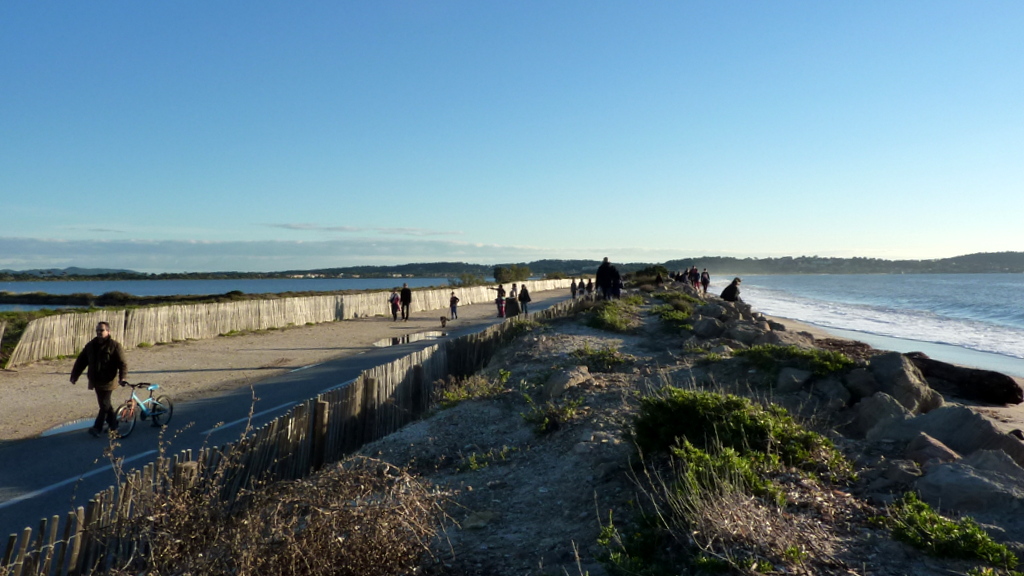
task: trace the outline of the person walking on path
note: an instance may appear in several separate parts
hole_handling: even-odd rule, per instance
[[[402,317],[404,321],[408,321],[410,314],[410,307],[412,300],[412,293],[407,284],[404,282],[400,297]]]
[[[498,317],[505,317],[505,303],[506,291],[500,283],[497,288],[489,288],[497,291],[497,297],[495,301],[497,308],[498,313]]]
[[[597,270],[596,275],[596,282],[597,288],[601,293],[601,299],[607,300],[612,298],[612,293],[613,283],[619,276],[618,271],[610,263],[608,257],[605,257],[602,263]]]
[[[453,320],[458,318],[457,310],[457,306],[460,300],[452,290],[450,300],[450,315]]]
[[[389,296],[388,301],[391,308],[391,312],[393,316],[393,321],[397,321],[399,312],[401,305],[401,299],[399,293],[399,289],[396,287]]]
[[[573,279],[570,286],[571,295],[572,299],[576,300],[577,294],[577,285],[575,279]]]
[[[702,288],[703,294],[706,295],[708,287],[710,283],[710,276],[706,268],[704,268],[700,276],[700,281]]]
[[[738,276],[722,291],[721,296],[722,299],[729,302],[735,302],[739,301],[739,296],[740,292],[739,287],[741,280]]]
[[[88,388],[95,391],[99,410],[93,426],[89,431],[92,436],[98,437],[102,434],[104,421],[111,432],[116,432],[118,428],[115,412],[111,403],[111,396],[118,384],[123,385],[127,377],[127,364],[122,346],[110,337],[110,328],[108,322],[99,322],[96,327],[96,337],[86,344],[74,363],[70,376],[70,382],[75,385],[83,372],[87,369]]]
[[[520,302],[521,308],[524,315],[528,313],[528,303],[532,300],[526,285],[524,283],[521,287],[518,297],[518,301]]]

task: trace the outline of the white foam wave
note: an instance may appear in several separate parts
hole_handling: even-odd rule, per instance
[[[744,289],[742,298],[757,310],[770,315],[790,318],[825,327],[898,338],[958,346],[979,351],[1024,358],[1024,330],[975,320],[959,319],[917,310],[902,310],[888,307],[838,303],[797,296],[781,291],[751,286]]]

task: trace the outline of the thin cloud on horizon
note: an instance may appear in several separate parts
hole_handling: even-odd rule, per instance
[[[444,231],[416,228],[404,228],[398,227],[394,228],[374,227],[334,226],[328,226],[310,223],[270,223],[263,226],[290,230],[307,231],[342,232],[347,233],[373,232],[385,235],[420,236],[446,236],[463,235],[462,231]]]

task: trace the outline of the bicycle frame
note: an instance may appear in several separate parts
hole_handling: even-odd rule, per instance
[[[132,387],[132,392],[130,397],[127,401],[133,410],[139,409],[144,417],[149,417],[154,412],[149,408],[154,402],[153,394],[155,390],[159,389],[159,384],[149,384],[147,388],[149,392],[149,397],[142,399],[137,395],[136,390],[144,385],[128,385]]]

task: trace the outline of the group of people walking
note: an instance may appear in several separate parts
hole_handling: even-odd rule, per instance
[[[710,276],[706,268],[699,272],[697,266],[692,267],[679,273],[674,276],[675,281],[685,282],[691,285],[694,289],[703,294],[706,294],[710,281]]]
[[[503,285],[499,284],[497,288],[489,288],[498,292],[495,301],[498,312],[498,317],[514,316],[520,313],[528,313],[528,305],[533,300],[525,283],[521,285],[513,283],[509,292],[506,291]],[[394,321],[397,321],[400,313],[403,321],[408,321],[412,296],[412,292],[407,283],[400,289],[395,288],[387,298]],[[450,319],[457,319],[460,299],[453,290],[449,299]]]
[[[516,283],[512,283],[510,291],[506,292],[502,284],[499,284],[497,288],[490,288],[497,291],[497,295],[495,302],[497,309],[497,315],[502,318],[515,316],[521,313],[525,314],[528,313],[528,305],[532,300],[531,296],[525,283],[518,287]]]

